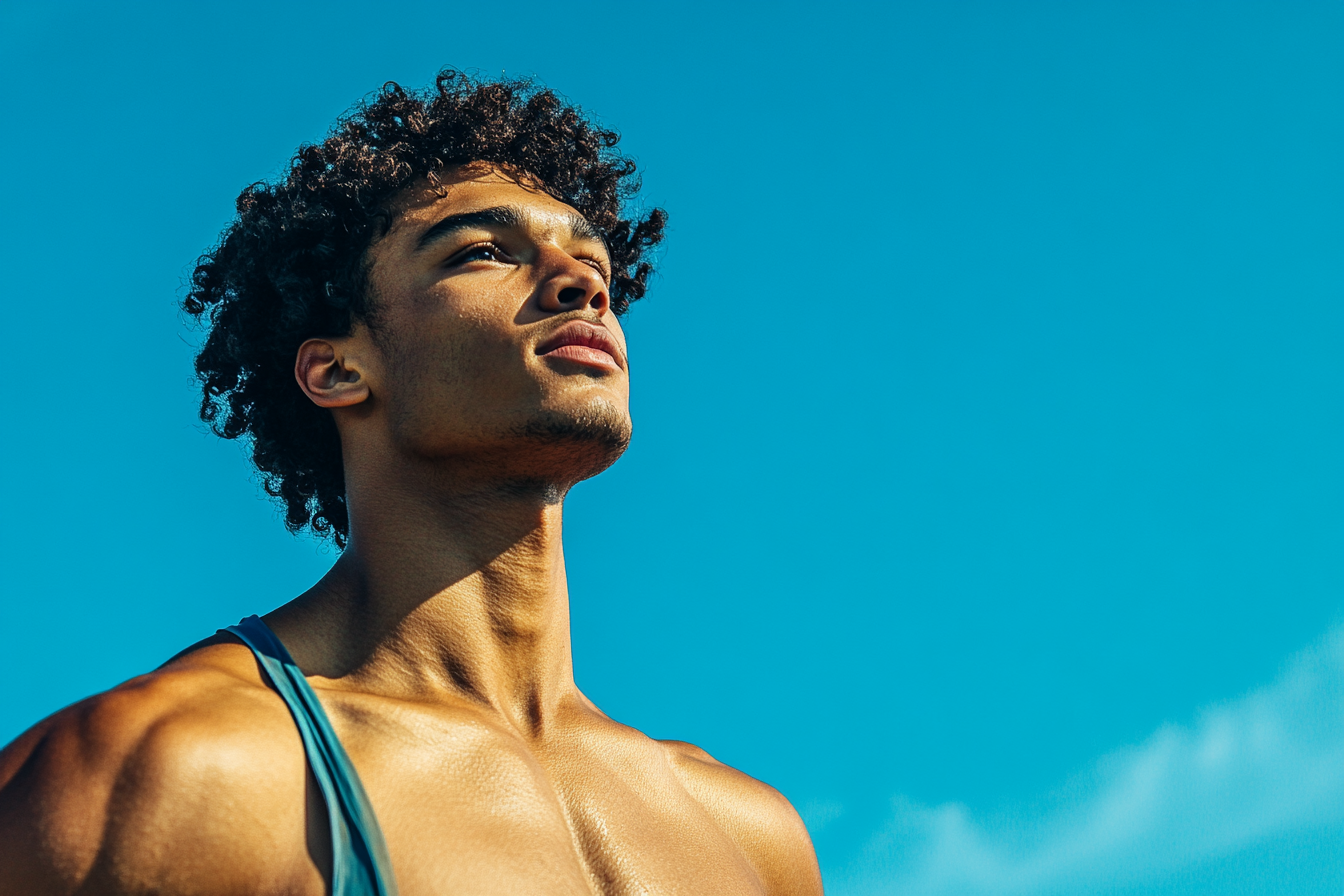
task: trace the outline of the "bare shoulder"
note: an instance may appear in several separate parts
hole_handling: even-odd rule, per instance
[[[798,813],[784,796],[774,788],[717,760],[699,747],[680,741],[659,741],[676,774],[690,793],[741,848],[773,896],[821,896],[822,883],[811,839]]]
[[[266,892],[269,887],[256,874],[273,881],[289,879],[294,825],[302,846],[305,767],[301,744],[284,708],[264,687],[245,647],[223,644],[206,648],[65,709],[39,723],[0,752],[0,891],[37,894],[175,892]]]

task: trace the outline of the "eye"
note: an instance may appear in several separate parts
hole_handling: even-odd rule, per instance
[[[468,247],[452,256],[447,262],[450,267],[477,261],[489,261],[502,262],[506,257],[506,253],[493,243],[482,243]]]
[[[594,268],[601,276],[606,284],[610,284],[611,274],[608,265],[602,259],[595,257],[578,257],[578,260]]]

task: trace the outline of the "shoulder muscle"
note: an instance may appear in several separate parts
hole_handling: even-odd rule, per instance
[[[0,754],[0,891],[39,894],[169,892],[263,892],[268,888],[252,874],[286,875],[286,828],[298,825],[297,843],[303,845],[304,763],[296,732],[262,689],[217,668],[175,665],[69,707],[29,730]]]
[[[822,884],[814,850],[806,828],[793,806],[774,788],[714,759],[706,752],[691,744],[664,740],[663,744],[675,771],[684,785],[742,850],[772,896],[821,896]]]

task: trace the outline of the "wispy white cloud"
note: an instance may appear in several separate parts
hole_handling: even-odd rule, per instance
[[[1191,726],[1164,725],[1141,744],[1105,755],[1088,774],[1074,781],[1043,810],[994,819],[976,819],[959,803],[925,807],[897,797],[891,820],[871,840],[850,868],[828,879],[828,892],[840,896],[876,894],[991,894],[1080,892],[1169,872],[1201,860],[1226,854],[1274,835],[1344,819],[1344,626],[1293,658],[1277,680],[1238,699],[1202,709]]]

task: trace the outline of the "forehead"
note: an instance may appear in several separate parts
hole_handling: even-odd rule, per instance
[[[539,229],[549,235],[554,232],[568,233],[578,212],[527,181],[490,166],[474,165],[447,169],[437,175],[438,185],[427,179],[406,191],[391,207],[392,219],[387,233],[379,242],[394,244],[412,243],[426,230],[447,216],[501,207],[512,207],[524,210],[530,228]]]

